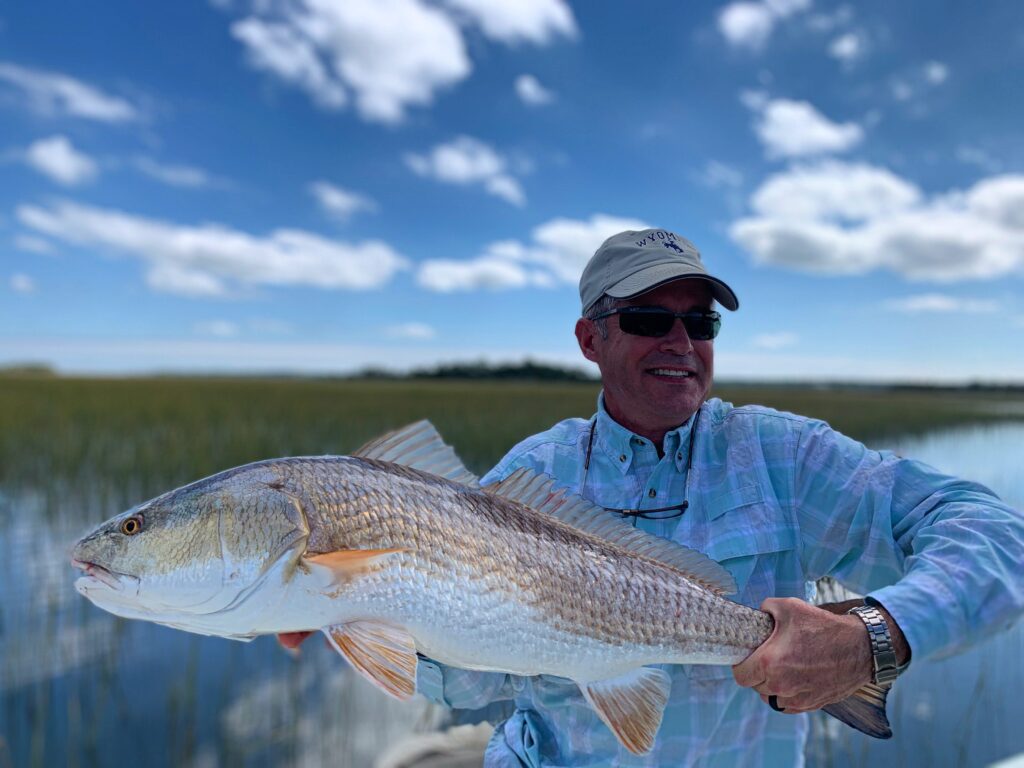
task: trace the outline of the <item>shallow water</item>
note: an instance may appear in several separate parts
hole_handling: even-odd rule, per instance
[[[120,620],[92,606],[75,592],[66,549],[87,528],[147,496],[145,492],[102,478],[76,476],[75,481],[56,481],[46,488],[0,489],[0,768],[11,766],[271,766],[372,765],[375,757],[406,733],[432,727],[436,713],[422,702],[396,703],[353,674],[336,654],[315,639],[305,644],[300,659],[291,658],[268,637],[246,644],[192,635],[146,623]],[[868,739],[830,720],[817,721],[808,761],[813,766],[895,765],[978,766],[1024,750],[1024,730],[1014,727],[1024,712],[1018,692],[1024,688],[1024,629],[1019,625],[966,654],[940,662],[917,661],[895,690],[889,707],[896,737],[887,743]],[[1024,507],[1024,424],[1009,424],[936,433],[923,439],[884,446],[988,485],[1014,506]],[[146,477],[145,488],[166,488],[175,484],[170,477]]]
[[[1024,626],[1020,621],[1010,629],[984,641],[964,653],[944,660],[916,660],[890,694],[888,710],[895,736],[884,743],[861,735],[828,718],[816,718],[808,755],[809,766],[854,766],[895,765],[947,767],[982,766],[1024,751],[1024,730],[1018,725],[1024,717]],[[1016,509],[1024,509],[1024,425],[1019,422],[948,430],[883,446],[936,467],[940,470],[982,483]]]

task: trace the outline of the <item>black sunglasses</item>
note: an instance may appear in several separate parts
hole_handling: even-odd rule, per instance
[[[670,332],[677,317],[682,321],[688,336],[693,340],[710,340],[716,338],[721,326],[721,315],[716,311],[695,311],[683,313],[676,313],[661,307],[652,307],[630,306],[615,309],[595,315],[592,319],[596,320],[619,314],[619,327],[624,333],[650,337],[662,337]]]

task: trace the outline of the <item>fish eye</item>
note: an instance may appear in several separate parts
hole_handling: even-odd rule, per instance
[[[120,527],[121,532],[127,536],[131,536],[136,534],[142,530],[142,517],[137,515],[128,518],[123,521]]]

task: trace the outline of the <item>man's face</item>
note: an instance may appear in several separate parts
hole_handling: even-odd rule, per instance
[[[706,398],[712,382],[713,368],[713,342],[690,339],[681,321],[676,321],[668,334],[662,337],[649,337],[626,334],[619,329],[619,315],[607,318],[608,339],[604,339],[593,321],[582,319],[577,322],[576,333],[584,357],[598,364],[601,371],[606,409],[616,421],[638,434],[649,437],[659,444],[664,433],[684,423],[700,406]],[[711,309],[712,295],[706,282],[699,279],[682,279],[661,286],[637,297],[620,302],[620,306],[655,306],[679,312]]]

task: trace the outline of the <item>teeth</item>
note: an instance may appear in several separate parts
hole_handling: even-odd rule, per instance
[[[653,369],[652,374],[684,378],[692,375],[690,372],[667,369]]]

